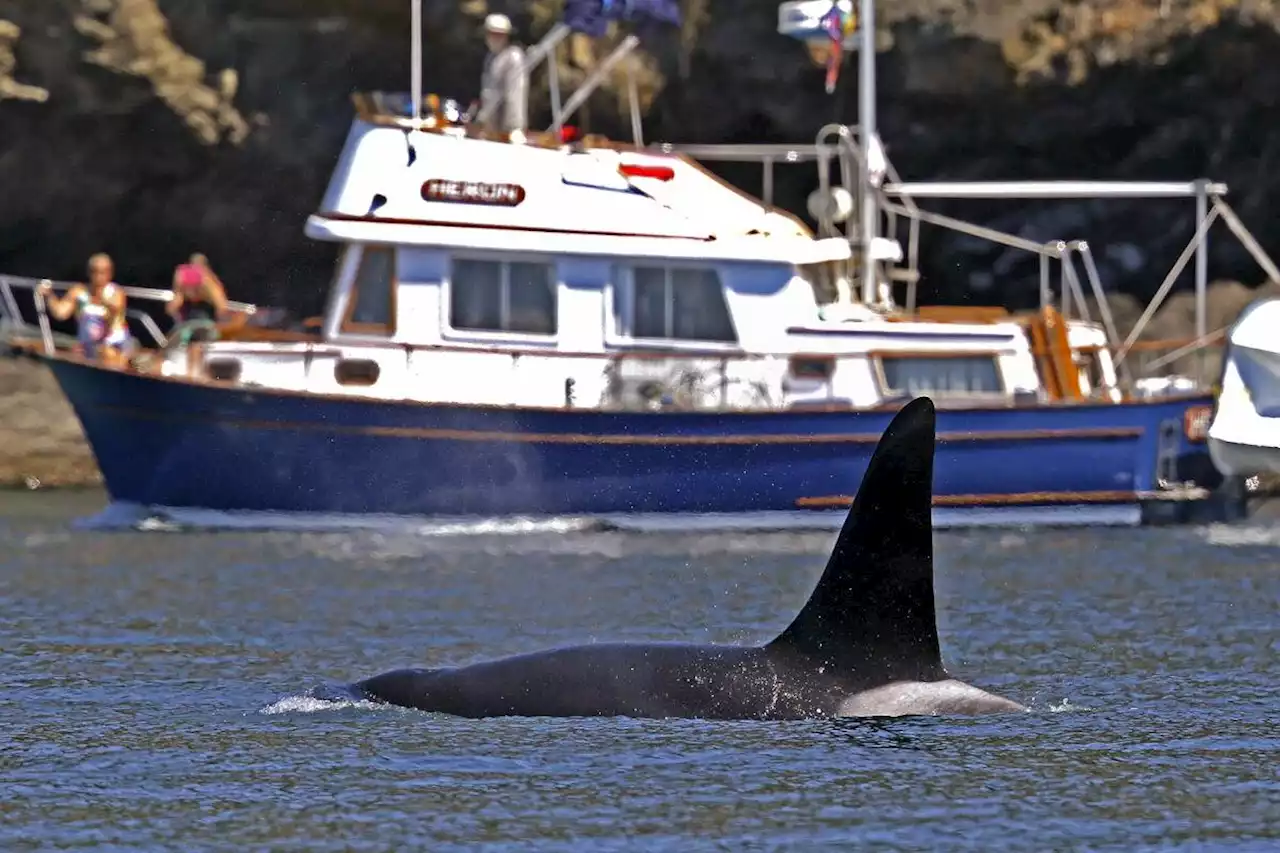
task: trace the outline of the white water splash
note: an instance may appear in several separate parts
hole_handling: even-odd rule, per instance
[[[206,530],[309,532],[381,531],[407,533],[422,537],[519,535],[542,533],[565,533],[606,529],[609,525],[599,519],[575,517],[430,518],[409,516],[365,514],[287,513],[263,511],[227,511],[140,505],[126,502],[114,502],[96,515],[78,520],[77,528],[91,530],[110,530],[129,529],[147,532],[174,532]]]
[[[1084,712],[1092,710],[1088,707],[1072,704],[1069,698],[1063,698],[1060,704],[1049,704],[1045,710],[1050,713],[1061,713]]]
[[[1267,546],[1280,546],[1280,525],[1272,526],[1235,526],[1224,524],[1215,524],[1203,529],[1203,537],[1207,544],[1228,547]]]
[[[799,532],[839,530],[847,514],[845,509],[732,513],[628,513],[591,516],[435,517],[365,514],[289,513],[266,511],[228,511],[141,505],[117,501],[93,517],[79,520],[75,525],[81,529],[124,529],[171,532],[206,530],[313,532],[375,531],[408,533],[423,537],[483,536],[616,531],[639,533],[773,531]],[[933,510],[934,529],[1009,528],[1116,525],[1133,527],[1140,520],[1137,507],[963,508],[941,507]],[[1017,548],[1017,538],[1001,545]]]
[[[258,713],[265,715],[294,714],[311,714],[338,711],[350,709],[371,710],[384,710],[394,707],[353,698],[343,699],[330,699],[307,695],[297,695],[283,698],[260,709]]]

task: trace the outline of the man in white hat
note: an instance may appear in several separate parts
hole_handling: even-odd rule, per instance
[[[524,51],[511,41],[512,25],[509,18],[502,14],[489,14],[484,23],[486,45],[489,51],[483,70],[479,112],[476,119],[482,129],[517,142],[523,141],[527,120],[527,101],[528,75],[524,68]]]

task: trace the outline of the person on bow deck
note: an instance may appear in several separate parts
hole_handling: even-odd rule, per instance
[[[203,357],[203,344],[217,338],[217,323],[227,314],[227,300],[222,282],[211,268],[205,255],[197,253],[191,255],[187,263],[179,265],[175,270],[172,283],[173,294],[165,310],[179,322],[178,340],[187,350],[187,371],[189,376],[195,375]]]
[[[86,358],[96,360],[109,367],[122,368],[128,366],[128,354],[132,344],[126,318],[127,301],[122,288],[113,280],[114,264],[109,255],[101,253],[92,256],[88,263],[89,284],[74,284],[62,297],[52,296],[52,284],[46,281],[39,284],[39,292],[45,300],[50,315],[63,322],[74,314],[78,326],[76,350]]]
[[[476,119],[477,126],[489,135],[519,143],[524,141],[524,135],[527,125],[527,102],[528,74],[524,67],[525,57],[523,49],[512,41],[512,23],[506,15],[492,14],[486,18],[484,26],[486,46],[489,52],[486,57],[482,77],[479,110]]]

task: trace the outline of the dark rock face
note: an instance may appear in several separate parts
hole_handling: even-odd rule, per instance
[[[320,309],[335,250],[306,241],[301,230],[322,192],[352,116],[347,95],[353,90],[408,88],[408,0],[0,0],[0,17],[22,28],[13,50],[12,79],[49,91],[48,101],[0,99],[0,271],[79,279],[88,254],[102,249],[115,255],[121,281],[162,286],[186,253],[205,251],[238,299],[285,304],[302,316]],[[884,6],[879,100],[881,132],[905,180],[1060,178],[1189,180],[1204,175],[1231,185],[1231,203],[1266,246],[1280,246],[1280,222],[1267,215],[1269,201],[1280,196],[1275,121],[1280,78],[1272,5],[1261,0],[1059,0],[905,0]],[[656,94],[645,125],[648,138],[690,142],[809,141],[826,121],[856,122],[856,54],[849,57],[839,91],[828,97],[802,45],[776,34],[776,2],[687,1],[694,25],[653,42],[651,50],[666,85],[649,81]],[[929,202],[925,206],[1036,239],[1085,238],[1094,244],[1107,286],[1147,299],[1193,232],[1192,204],[1165,202]],[[1025,307],[1036,300],[1036,262],[926,228],[923,298]],[[474,24],[485,11],[508,11],[525,34],[546,30],[554,2],[429,2],[425,3],[427,89],[468,101],[476,92],[483,49]],[[1254,284],[1265,277],[1219,225],[1211,242],[1211,275]],[[808,170],[778,174],[778,202],[800,213],[816,179]],[[591,103],[591,129],[624,137],[616,96],[604,91]],[[752,192],[761,189],[756,169],[714,167]]]

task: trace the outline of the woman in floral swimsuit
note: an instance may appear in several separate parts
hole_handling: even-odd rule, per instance
[[[122,368],[128,365],[128,351],[132,342],[126,319],[126,297],[120,286],[112,280],[115,265],[108,255],[100,253],[92,256],[88,264],[89,285],[75,284],[61,298],[51,295],[51,284],[41,283],[40,292],[46,300],[49,312],[56,320],[67,320],[74,312],[78,325],[79,348],[85,358],[97,360],[110,367]]]

